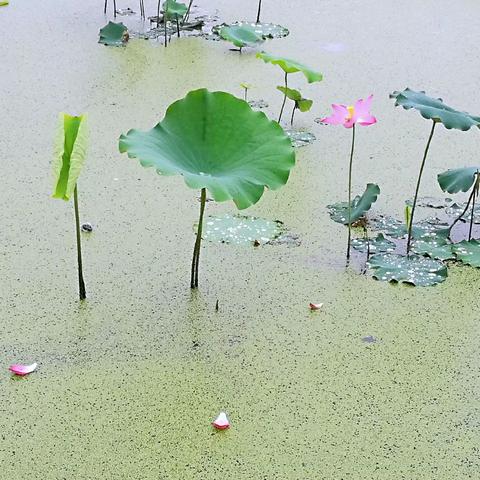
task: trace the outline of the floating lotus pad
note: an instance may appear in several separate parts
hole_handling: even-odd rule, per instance
[[[159,174],[168,175],[181,174],[189,188],[199,189],[207,188],[216,201],[233,200],[239,209],[244,209],[258,202],[267,187],[272,190],[278,189],[285,184],[295,163],[295,153],[288,138],[277,123],[268,119],[264,113],[253,111],[246,102],[224,92],[210,92],[204,88],[188,93],[186,97],[169,105],[164,119],[151,130],[147,132],[132,130],[119,138],[120,153],[126,152],[130,158],[137,158],[143,167],[154,167]]]
[[[100,29],[99,38],[99,43],[109,46],[121,46],[125,45],[128,40],[128,30],[126,26],[122,23],[115,23],[110,21],[106,26]]]
[[[291,130],[285,130],[285,133],[290,139],[293,147],[301,148],[313,143],[317,139],[313,133],[303,131]]]
[[[360,196],[356,196],[351,203],[351,217],[350,215],[351,224],[362,218],[376,201],[380,192],[379,186],[375,184],[367,184],[365,192]],[[330,216],[335,222],[348,225],[348,202],[339,202],[327,206]]]
[[[444,104],[442,99],[439,99],[428,96],[422,91],[415,91],[407,88],[403,91],[395,91],[389,96],[395,99],[395,106],[401,106],[405,109],[415,108],[425,118],[440,122],[448,129],[456,129],[464,131],[468,130],[473,126],[480,127],[480,116],[473,116],[468,113],[456,110]]]
[[[472,267],[480,268],[480,241],[473,239],[469,241],[465,240],[452,246],[453,251],[455,254],[458,260],[467,265],[474,266]]]
[[[384,253],[372,256],[367,263],[370,268],[374,271],[373,278],[383,281],[398,283],[404,283],[419,286],[433,286],[446,280],[448,274],[447,267],[441,262],[416,255],[412,255],[408,257],[389,253]]]
[[[260,218],[237,215],[226,214],[219,216],[210,216],[206,219],[202,236],[204,240],[213,242],[230,244],[244,246],[250,246],[257,242],[261,245],[269,242],[279,237],[286,230],[282,222],[268,220]]]
[[[253,29],[254,32],[265,40],[269,39],[285,37],[289,35],[289,30],[283,26],[270,23],[257,23],[251,22],[242,21],[229,24],[224,24],[216,26],[212,29],[213,33],[218,34],[222,27],[226,26],[233,27],[241,27],[246,26]]]
[[[360,252],[365,253],[369,252],[373,254],[376,253],[381,253],[392,252],[396,249],[396,244],[390,240],[386,239],[384,235],[380,233],[376,238],[368,240],[364,238],[356,238],[352,240],[351,244],[353,248]]]

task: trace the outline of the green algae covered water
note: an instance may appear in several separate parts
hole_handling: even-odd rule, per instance
[[[373,92],[378,125],[358,130],[354,177],[356,193],[372,180],[382,187],[376,210],[401,217],[405,198],[410,199],[429,126],[417,113],[394,109],[387,93],[408,86],[444,98],[448,104],[475,113],[480,112],[478,91],[480,7],[476,1],[324,1],[308,0],[294,7],[287,0],[264,1],[263,20],[288,25],[291,36],[265,44],[266,51],[295,58],[325,73],[324,82],[306,87],[302,76],[291,76],[291,83],[315,101],[312,113],[297,115],[297,126],[315,133],[316,143],[298,150],[297,163],[287,187],[266,196],[245,214],[282,222],[301,239],[301,246],[203,243],[199,292],[189,291],[189,270],[198,210],[197,193],[186,188],[180,177],[161,178],[118,153],[118,136],[131,128],[151,129],[171,102],[200,86],[242,95],[241,82],[253,83],[250,98],[269,102],[269,115],[276,117],[282,97],[274,88],[282,82],[281,71],[256,59],[254,52],[232,53],[227,44],[194,37],[172,42],[166,51],[159,43],[134,38],[125,49],[97,45],[98,31],[104,24],[103,2],[46,0],[38,4],[14,0],[0,10],[1,214],[0,245],[0,477],[7,480],[310,479],[335,480],[458,480],[480,478],[480,324],[479,269],[451,267],[448,280],[435,288],[411,288],[380,283],[343,266],[347,230],[329,220],[325,205],[346,198],[346,173],[350,131],[315,124],[312,119],[329,113],[331,102],[350,103]],[[93,223],[94,232],[82,235],[88,302],[77,302],[73,205],[51,199],[50,163],[57,113],[89,113],[91,137],[88,161],[78,185],[82,220]],[[443,169],[478,163],[479,131],[457,132],[438,128],[421,188],[424,195],[440,195],[435,175]],[[198,1],[226,21],[256,18],[256,2]],[[39,361],[38,371],[25,378],[10,378],[9,363]],[[218,433],[209,424],[222,409],[228,412],[232,428]],[[234,214],[234,205],[209,203],[207,215]],[[117,1],[119,8],[139,9],[136,2]],[[308,302],[325,303],[321,311],[309,312]],[[157,2],[146,2],[147,13],[154,14]]]

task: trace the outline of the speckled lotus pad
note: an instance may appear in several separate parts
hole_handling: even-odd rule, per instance
[[[203,239],[211,242],[222,243],[244,246],[254,245],[263,245],[279,237],[286,230],[282,222],[253,217],[239,215],[225,214],[218,216],[208,216],[205,222],[203,232]]]
[[[480,241],[474,239],[469,241],[463,241],[457,244],[453,245],[452,249],[456,256],[458,261],[460,261],[465,264],[478,268],[480,268]]]
[[[394,254],[386,253],[372,256],[368,261],[368,265],[374,272],[372,276],[378,280],[399,283],[404,283],[419,286],[432,286],[445,281],[448,275],[446,266],[441,262],[416,255],[412,255],[408,257]]]
[[[244,21],[240,21],[229,24],[224,24],[213,27],[212,32],[217,35],[219,31],[222,26],[244,26],[246,25],[252,27],[258,35],[260,35],[265,39],[283,38],[289,35],[289,30],[286,28],[280,25],[269,23],[259,23]]]
[[[353,248],[360,252],[365,253],[369,252],[373,254],[374,253],[383,253],[392,252],[396,249],[396,244],[384,237],[384,235],[380,233],[378,236],[373,239],[357,238],[353,239],[351,244]]]
[[[306,146],[313,143],[316,139],[315,135],[312,133],[304,131],[300,131],[288,129],[289,130],[285,130],[285,134],[291,139],[293,146],[298,148]]]

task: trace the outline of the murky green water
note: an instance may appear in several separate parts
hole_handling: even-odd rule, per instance
[[[354,190],[361,192],[367,182],[376,181],[383,189],[375,208],[401,217],[404,198],[409,198],[429,126],[418,114],[393,108],[388,92],[408,86],[426,90],[458,108],[480,113],[478,90],[480,7],[476,1],[328,1],[306,0],[298,10],[285,0],[264,1],[264,19],[290,27],[290,37],[268,43],[265,48],[317,67],[325,74],[325,82],[305,88],[302,77],[291,77],[315,103],[311,113],[298,115],[298,128],[311,128],[318,141],[298,151],[298,163],[286,188],[268,194],[246,214],[281,220],[302,238],[301,246],[242,247],[204,242],[199,293],[191,293],[188,287],[193,225],[198,215],[197,193],[185,188],[180,178],[160,178],[117,152],[117,137],[132,127],[148,129],[162,118],[165,107],[191,89],[205,87],[243,94],[239,82],[254,83],[250,98],[267,100],[275,116],[282,100],[274,87],[282,81],[281,72],[245,53],[230,52],[226,44],[193,38],[172,43],[169,49],[143,40],[133,40],[124,50],[97,45],[98,29],[105,24],[101,2],[46,0],[40,4],[16,0],[0,11],[0,103],[1,120],[0,339],[0,476],[8,480],[107,479],[256,479],[449,480],[480,478],[479,270],[455,267],[444,285],[422,289],[390,286],[343,268],[346,229],[330,220],[324,205],[345,199],[349,131],[314,124],[314,118],[328,113],[331,101],[349,102],[373,92],[378,125],[358,131]],[[95,232],[83,236],[88,303],[78,306],[72,205],[49,198],[51,188],[49,163],[58,111],[90,113],[91,150],[79,187],[82,220],[92,222]],[[439,195],[435,174],[445,168],[478,162],[479,131],[455,132],[438,129],[424,177],[423,195]],[[256,16],[256,2],[221,1],[214,3],[226,21]],[[6,370],[11,362],[39,361],[39,371],[24,379],[11,378]],[[224,433],[213,432],[209,422],[222,410],[228,411],[233,427]],[[207,214],[234,213],[233,204],[207,204]],[[307,308],[309,302],[324,302],[323,309],[313,313]],[[138,5],[118,0],[119,8]],[[147,13],[155,10],[154,2],[146,2]]]

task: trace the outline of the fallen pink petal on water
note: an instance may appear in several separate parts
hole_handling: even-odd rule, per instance
[[[220,430],[224,430],[230,428],[230,424],[227,416],[225,412],[221,412],[218,416],[212,423],[212,424],[216,429]]]
[[[9,370],[13,373],[20,376],[24,376],[29,374],[35,371],[37,367],[37,363],[34,363],[30,365],[14,364],[9,367]]]
[[[316,310],[318,310],[322,308],[323,307],[323,303],[310,303],[309,306],[311,311]]]

